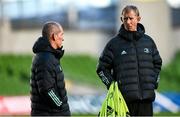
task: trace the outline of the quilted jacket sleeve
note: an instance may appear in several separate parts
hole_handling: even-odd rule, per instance
[[[153,40],[153,45],[154,43],[153,48],[153,61],[154,67],[154,71],[156,74],[156,88],[155,86],[156,90],[158,88],[158,84],[160,79],[159,72],[160,74],[162,64],[162,60],[158,50],[155,43],[154,42]]]
[[[98,75],[101,79],[102,81],[102,82],[107,86],[108,90],[111,83],[113,80],[112,73],[111,73],[113,61],[113,55],[110,43],[108,43],[104,49],[100,57],[98,62],[96,71]]]
[[[58,93],[58,91],[56,91],[55,84],[55,77],[54,79],[55,75],[53,73],[52,68],[50,68],[49,64],[44,64],[36,68],[37,75],[36,80],[37,80],[38,92],[39,90],[40,94],[49,105],[53,107],[60,107],[62,104],[62,102]]]

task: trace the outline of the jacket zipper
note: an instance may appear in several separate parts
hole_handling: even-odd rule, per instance
[[[138,61],[137,48],[136,43],[133,39],[133,44],[135,48],[135,52],[136,58],[137,67],[138,73],[137,71],[138,75],[138,88],[140,96],[141,101],[142,99],[142,95],[141,82],[140,77],[139,73],[140,75],[139,70],[139,61]]]

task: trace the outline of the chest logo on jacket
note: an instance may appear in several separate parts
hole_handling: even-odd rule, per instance
[[[124,49],[121,53],[121,55],[123,55],[127,54],[127,53]]]
[[[144,52],[146,53],[150,53],[149,49],[148,48],[144,48]]]

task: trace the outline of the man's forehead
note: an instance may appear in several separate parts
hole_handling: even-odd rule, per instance
[[[130,13],[125,13],[121,16],[124,17],[136,17],[138,16],[134,13],[132,12]]]
[[[61,32],[62,30],[63,32],[63,29],[61,25],[59,24],[58,26]]]
[[[124,11],[123,14],[124,15],[136,15],[136,12],[133,10],[126,10],[128,11]]]
[[[58,25],[55,26],[55,30],[59,32],[59,31],[62,32],[63,32],[63,30],[62,26],[58,24]]]

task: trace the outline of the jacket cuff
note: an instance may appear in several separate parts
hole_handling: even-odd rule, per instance
[[[101,78],[102,81],[106,86],[108,90],[111,84],[112,80],[112,79],[105,76],[103,71],[99,72],[98,74]]]

